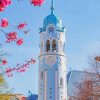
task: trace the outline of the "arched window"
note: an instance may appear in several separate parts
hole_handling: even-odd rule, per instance
[[[63,45],[63,52],[65,52],[65,42]]]
[[[50,41],[48,39],[46,42],[46,51],[49,52],[50,50]]]
[[[60,86],[63,86],[63,78],[60,78]]]
[[[56,40],[53,40],[52,45],[52,51],[55,52],[56,50]]]
[[[43,71],[41,71],[40,74],[40,79],[43,80]]]
[[[41,52],[43,52],[43,42],[41,42]]]

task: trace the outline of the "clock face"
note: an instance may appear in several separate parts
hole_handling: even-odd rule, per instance
[[[53,27],[49,27],[49,32],[51,35],[54,31],[54,28]]]
[[[53,58],[55,57],[49,56],[47,59],[48,63],[53,63],[55,59]]]
[[[47,56],[46,62],[49,66],[50,65],[51,68],[52,66],[52,65],[56,63],[56,57],[54,56]]]

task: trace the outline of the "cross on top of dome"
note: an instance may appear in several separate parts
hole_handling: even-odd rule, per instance
[[[54,1],[52,0],[51,10],[51,14],[55,13],[54,12]]]

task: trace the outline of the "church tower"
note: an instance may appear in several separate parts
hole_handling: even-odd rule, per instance
[[[57,17],[54,13],[54,11],[53,0],[52,0],[51,13],[52,14],[48,15],[44,20],[42,29],[41,27],[40,30],[40,47],[39,64],[39,70],[38,87],[38,100],[67,100],[67,88],[66,73],[67,75],[66,67],[66,63],[65,46],[65,27],[62,26],[62,24],[61,19]]]

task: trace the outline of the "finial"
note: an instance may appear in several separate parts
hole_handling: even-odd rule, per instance
[[[53,0],[52,1],[51,10],[51,14],[55,13],[54,12],[54,4]]]

